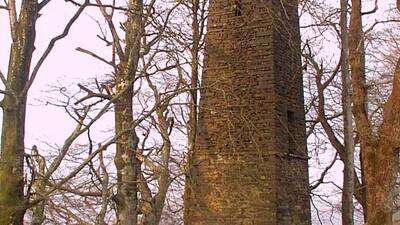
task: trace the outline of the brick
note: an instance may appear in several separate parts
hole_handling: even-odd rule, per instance
[[[283,1],[283,8],[280,0],[241,0],[242,12],[240,16],[236,16],[234,10],[234,0],[210,0],[208,31],[206,38],[204,73],[202,80],[199,120],[199,127],[197,143],[186,184],[185,203],[185,225],[310,225],[310,210],[308,186],[308,170],[305,128],[303,91],[300,64],[300,39],[296,1]]]

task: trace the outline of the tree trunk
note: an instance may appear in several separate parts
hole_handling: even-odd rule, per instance
[[[140,164],[136,153],[139,141],[138,137],[133,126],[133,111],[132,107],[133,89],[133,84],[138,65],[140,49],[140,42],[143,28],[142,21],[142,16],[143,4],[141,0],[130,0],[128,4],[128,17],[125,24],[126,28],[125,42],[126,42],[124,58],[122,59],[116,74],[116,86],[117,94],[122,93],[115,103],[115,130],[116,134],[124,134],[116,141],[116,148],[115,163],[117,170],[117,194],[116,198],[117,214],[117,220],[119,225],[137,225],[138,219],[137,217],[138,213],[138,187],[137,182],[140,169]]]
[[[191,84],[189,108],[188,135],[188,145],[189,151],[188,149],[189,155],[193,153],[195,144],[197,131],[197,127],[198,107],[197,108],[198,100],[199,74],[199,56],[201,36],[198,17],[197,15],[199,10],[200,5],[199,0],[193,0],[192,11],[193,15],[192,28],[193,44],[191,47],[191,63],[190,61],[191,69]]]
[[[158,190],[157,194],[153,197],[151,197],[151,209],[149,213],[144,215],[143,225],[157,225],[160,223],[163,209],[164,208],[166,196],[169,188],[170,182],[170,176],[169,165],[170,159],[171,143],[169,135],[169,130],[171,125],[167,118],[165,118],[165,108],[161,104],[160,99],[158,94],[156,94],[156,104],[158,104],[156,112],[157,114],[157,120],[158,128],[162,137],[163,141],[163,146],[161,150],[161,160],[159,172],[158,185]]]
[[[341,18],[340,22],[341,32],[341,40],[342,44],[341,55],[342,56],[341,63],[342,89],[342,104],[343,112],[344,140],[345,156],[342,160],[344,165],[343,180],[342,203],[342,225],[354,225],[354,210],[353,206],[354,184],[355,175],[354,172],[354,148],[353,125],[352,113],[351,96],[351,80],[349,72],[349,55],[348,24],[347,16],[348,12],[348,0],[341,0]]]
[[[138,161],[136,157],[136,151],[139,140],[134,129],[130,132],[124,132],[131,129],[131,125],[133,121],[132,114],[132,89],[129,89],[115,102],[115,127],[116,134],[125,133],[116,141],[116,151],[115,162],[117,170],[117,194],[116,199],[118,225],[137,225],[137,209],[138,205],[137,188]],[[117,84],[126,84],[131,80],[121,74],[117,78]],[[126,86],[121,85],[119,90],[123,90]]]
[[[350,29],[350,62],[352,73],[353,97],[354,116],[361,145],[361,154],[363,178],[366,186],[366,196],[367,208],[363,210],[366,212],[366,225],[393,225],[392,219],[394,203],[394,192],[395,182],[397,175],[398,152],[400,144],[400,59],[397,66],[394,77],[392,93],[384,106],[383,122],[377,134],[375,134],[369,121],[366,104],[367,94],[365,72],[365,57],[362,27],[361,0],[352,0],[352,5]]]
[[[0,182],[0,224],[9,224],[22,225],[25,212],[24,205],[24,143],[25,123],[26,103],[27,97],[23,90],[26,87],[29,76],[32,56],[34,50],[35,34],[35,26],[38,10],[38,5],[36,0],[23,0],[19,20],[11,25],[13,42],[11,48],[7,78],[6,93],[1,106],[3,110],[1,145]]]
[[[35,193],[39,195],[44,193],[46,188],[46,183],[44,178],[45,172],[46,167],[45,160],[42,156],[40,156],[36,146],[33,146],[33,157],[35,165],[34,164],[35,172],[36,172],[34,181],[33,186]],[[42,201],[41,202],[34,206],[32,216],[31,225],[40,225],[44,222],[45,218],[45,203],[46,202]]]
[[[198,94],[200,73],[199,70],[200,61],[199,57],[200,51],[200,44],[203,33],[202,32],[204,28],[204,23],[200,22],[201,19],[198,14],[203,12],[201,12],[200,0],[192,0],[191,2],[192,4],[190,10],[191,10],[192,20],[191,32],[192,32],[193,43],[190,50],[191,58],[191,63],[190,61],[191,69],[191,89],[189,93],[190,94],[189,111],[189,118],[187,126],[188,134],[188,144],[187,165],[185,181],[185,191],[184,195],[189,197],[191,190],[191,182],[190,171],[193,164],[193,154],[194,154],[197,136],[198,124]],[[186,201],[187,197],[184,197],[184,201]]]
[[[393,89],[389,98],[384,107],[384,120],[379,131],[379,141],[376,147],[374,157],[367,160],[370,160],[367,177],[369,185],[367,189],[368,212],[367,225],[392,225],[393,223],[392,219],[394,208],[394,202],[395,198],[394,193],[398,169],[398,157],[400,145],[400,58],[396,68],[393,84]]]
[[[353,112],[356,124],[357,132],[360,138],[360,156],[362,175],[362,182],[364,189],[365,198],[364,216],[366,220],[368,217],[369,203],[367,198],[369,185],[368,177],[370,177],[371,172],[369,171],[371,160],[368,158],[374,158],[374,149],[370,147],[374,140],[374,139],[370,123],[368,119],[368,114],[366,105],[367,95],[367,91],[365,83],[365,56],[364,37],[362,27],[361,0],[352,0],[349,34],[349,58],[351,70],[353,93],[352,99],[353,105]]]

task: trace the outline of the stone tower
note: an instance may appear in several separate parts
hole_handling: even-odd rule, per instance
[[[196,143],[196,149],[191,158],[185,198],[185,225],[311,225],[308,185],[308,168],[305,131],[305,118],[301,69],[299,23],[296,0],[211,0],[209,7],[208,32],[206,38],[205,63],[200,102],[199,127]]]

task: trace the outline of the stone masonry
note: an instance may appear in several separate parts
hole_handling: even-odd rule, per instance
[[[191,158],[185,196],[185,225],[311,225],[308,184],[308,168],[305,129],[305,119],[300,57],[300,40],[297,7],[297,1],[289,0],[211,0],[209,7],[208,32],[206,37],[205,64],[201,93],[199,121],[199,128],[196,143],[196,149]]]

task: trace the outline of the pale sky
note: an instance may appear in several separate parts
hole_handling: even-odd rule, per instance
[[[26,127],[26,147],[28,148],[39,141],[46,141],[61,144],[68,133],[72,131],[74,125],[62,109],[50,106],[45,106],[45,102],[41,102],[57,96],[57,93],[46,93],[46,91],[55,89],[52,86],[59,86],[60,84],[77,89],[76,83],[87,81],[90,78],[97,77],[101,77],[108,72],[110,68],[86,55],[75,50],[75,48],[80,47],[93,50],[105,56],[109,54],[102,43],[95,37],[99,30],[97,24],[91,17],[101,18],[98,13],[96,8],[90,7],[84,12],[72,28],[68,37],[58,42],[55,47],[43,65],[29,93],[29,104],[27,112]],[[43,10],[42,15],[38,20],[37,29],[36,49],[34,53],[34,63],[40,55],[41,55],[51,38],[61,33],[66,23],[78,8],[62,0],[54,0]],[[6,75],[9,53],[9,46],[10,40],[8,18],[5,9],[0,12],[0,69]]]

